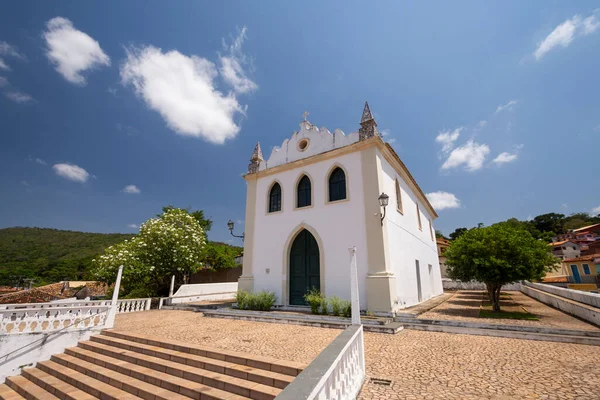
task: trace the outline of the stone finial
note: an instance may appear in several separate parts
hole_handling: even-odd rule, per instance
[[[363,111],[361,121],[360,123],[361,127],[359,130],[359,140],[361,141],[379,135],[377,129],[377,124],[374,119],[371,112],[368,102],[365,102],[364,110]]]
[[[264,161],[259,141],[255,146],[254,150],[250,159],[250,163],[248,166],[248,173],[254,173],[258,172],[260,164],[260,162]]]

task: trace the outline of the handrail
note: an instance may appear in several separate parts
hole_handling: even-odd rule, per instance
[[[352,325],[340,334],[276,397],[280,400],[309,400],[325,398],[332,398],[326,395],[334,390],[343,399],[356,398],[366,375],[364,355],[363,329],[362,325]]]
[[[45,340],[51,335],[57,334],[67,329],[76,324],[80,324],[81,320],[80,320],[58,330],[46,332],[42,338],[38,339],[27,344],[22,347],[0,356],[0,360],[29,346],[40,341]],[[96,318],[100,313],[92,315],[82,318],[83,321],[91,318]],[[107,312],[111,307],[107,307],[103,312]]]

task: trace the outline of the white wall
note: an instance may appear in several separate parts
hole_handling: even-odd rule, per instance
[[[65,348],[76,346],[79,341],[88,340],[91,335],[99,333],[102,327],[95,327],[90,329],[44,333],[33,333],[6,335],[0,336],[0,384],[4,383],[6,377],[17,375],[21,373],[21,368],[31,366],[40,361],[48,360],[54,354],[62,353]],[[11,352],[8,356],[4,355]]]
[[[437,248],[435,240],[435,228],[432,223],[433,236],[430,231],[429,222],[433,219],[423,204],[419,204],[422,226],[422,230],[418,229],[417,208],[417,198],[410,188],[378,151],[378,156],[381,162],[382,170],[380,186],[380,191],[385,192],[389,197],[389,204],[387,208],[384,226],[387,232],[387,247],[392,268],[396,276],[398,303],[399,308],[404,308],[418,303],[418,292],[415,260],[419,260],[423,301],[443,293]],[[396,196],[395,181],[397,177],[399,181],[401,192],[403,213],[398,212],[396,208]],[[431,265],[431,277],[429,271],[429,265]]]
[[[301,224],[309,224],[316,232],[321,240],[320,249],[323,261],[320,266],[325,275],[325,286],[321,281],[321,291],[328,296],[337,295],[344,299],[350,300],[350,259],[348,247],[356,245],[361,309],[367,305],[364,284],[367,271],[367,257],[363,189],[360,151],[338,157],[333,160],[327,160],[260,178],[257,183],[257,191],[255,231],[246,233],[254,235],[254,243],[253,260],[243,260],[252,263],[255,291],[266,290],[275,292],[278,298],[278,304],[282,304],[282,282],[288,275],[288,240]],[[337,162],[346,172],[348,201],[326,204],[328,173]],[[312,185],[312,207],[294,210],[296,183],[303,172],[310,176]],[[267,214],[268,191],[275,179],[280,183],[282,190],[282,212]]]

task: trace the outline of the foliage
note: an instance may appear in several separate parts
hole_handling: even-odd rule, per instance
[[[122,284],[128,292],[141,287],[147,287],[153,295],[167,294],[171,275],[175,275],[177,281],[186,283],[191,273],[201,267],[203,249],[205,244],[205,233],[197,220],[186,210],[170,208],[159,217],[150,219],[141,225],[139,234],[130,240],[109,247],[103,255],[93,261],[93,272],[97,279],[109,282],[113,282],[116,278],[118,266],[124,265]]]
[[[42,228],[13,227],[0,230],[0,285],[23,285],[25,279],[33,279],[34,287],[64,280],[83,280],[94,279],[89,272],[93,259],[103,252],[104,248],[134,237],[129,234],[113,234],[91,233]]]
[[[162,208],[163,214],[171,210],[178,209],[186,212],[190,215],[195,219],[196,219],[206,234],[211,229],[213,221],[204,217],[204,213],[203,210],[190,211],[189,207],[184,209],[175,207],[171,205],[169,205]],[[158,217],[162,216],[159,213]]]
[[[309,305],[313,314],[319,314],[319,309],[324,301],[326,301],[325,298],[318,289],[312,288],[309,292],[304,295],[304,299]]]
[[[274,292],[262,291],[254,293],[243,291],[238,291],[236,295],[236,300],[239,309],[255,310],[260,311],[269,311],[275,303],[277,298]]]
[[[338,296],[334,296],[329,298],[329,304],[331,304],[332,310],[332,314],[335,316],[339,316],[341,312],[342,305],[342,301]]]
[[[321,314],[326,315],[328,314],[328,299],[323,296],[320,304]]]
[[[439,230],[435,230],[435,234],[436,238],[442,238],[446,239],[446,238],[443,233]]]
[[[455,229],[455,231],[450,234],[450,239],[454,241],[454,240],[458,239],[461,235],[468,231],[468,229],[464,227],[460,228]]]
[[[342,307],[342,312],[343,316],[347,318],[351,318],[352,314],[351,306],[351,302],[347,300],[343,300],[341,305]]]
[[[210,242],[205,245],[202,256],[203,264],[207,267],[214,269],[231,268],[237,267],[235,259],[241,252],[243,249],[216,242]]]
[[[557,262],[550,252],[548,246],[542,241],[536,240],[528,231],[509,222],[504,222],[487,227],[478,228],[469,230],[460,236],[445,252],[448,276],[452,279],[464,281],[474,280],[485,283],[487,288],[489,297],[494,311],[500,311],[499,295],[502,285],[521,280],[540,280]]]
[[[495,311],[491,310],[481,309],[479,313],[479,318],[507,319],[528,320],[540,320],[537,316],[528,312],[519,312]]]

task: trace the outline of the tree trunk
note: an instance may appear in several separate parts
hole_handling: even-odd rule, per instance
[[[500,293],[502,285],[497,283],[489,282],[485,282],[489,298],[492,306],[492,310],[495,312],[501,312],[500,305]]]

